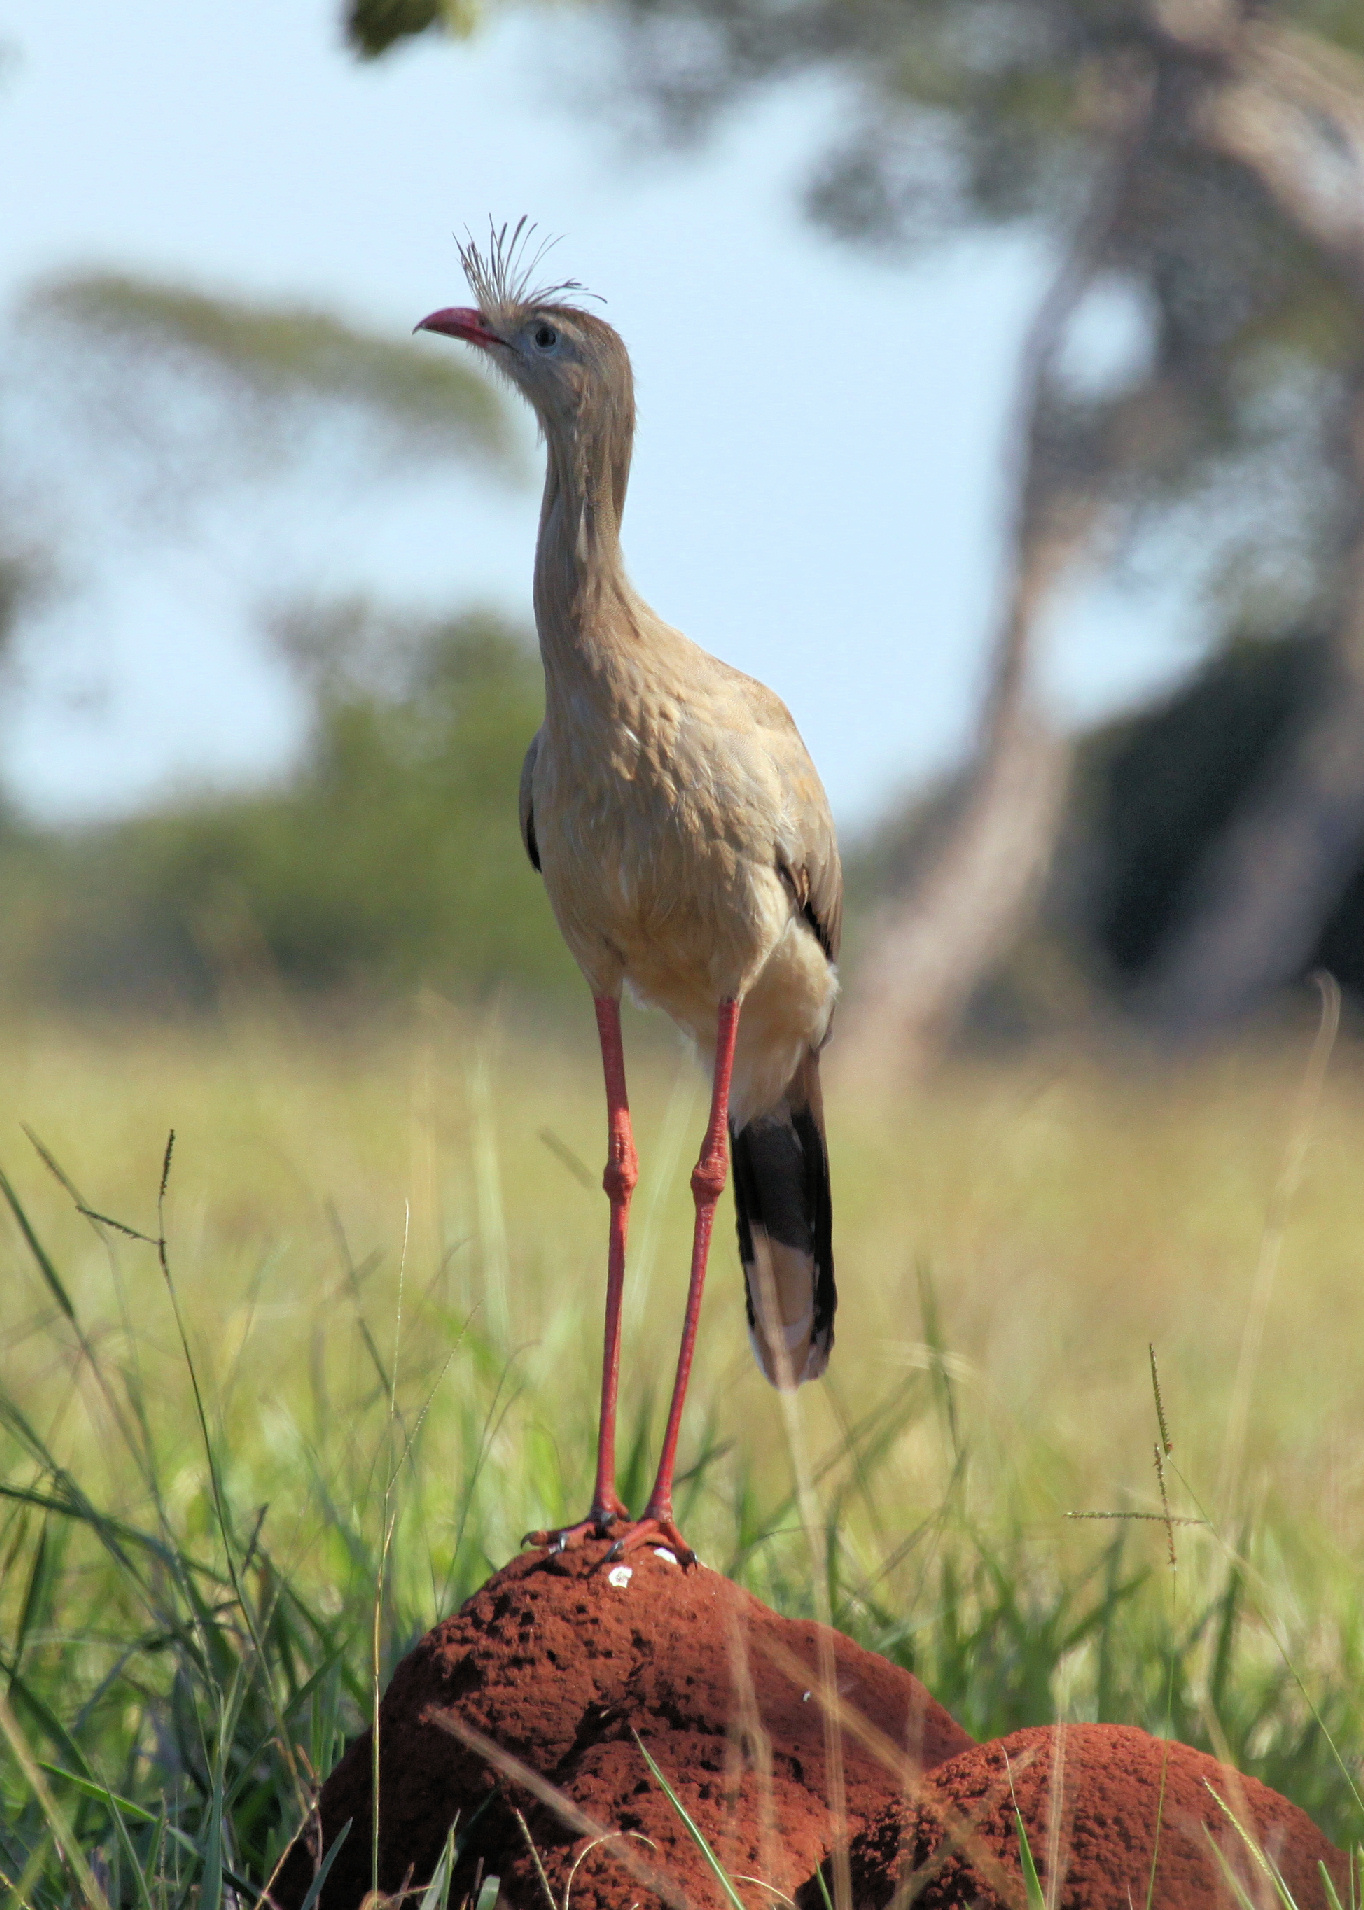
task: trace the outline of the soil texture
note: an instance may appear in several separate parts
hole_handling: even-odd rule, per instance
[[[1325,1863],[1344,1902],[1350,1902],[1346,1861],[1300,1809],[1263,1785],[1182,1744],[1151,1737],[1141,1730],[1100,1723],[1031,1728],[969,1749],[930,1772],[916,1798],[883,1808],[854,1840],[850,1855],[855,1910],[884,1910],[901,1884],[917,1910],[1013,1910],[1027,1902],[1014,1800],[1046,1900],[1062,1910],[1121,1910],[1129,1904],[1162,1910],[1229,1910],[1239,1902],[1276,1907],[1282,1902],[1228,1815],[1229,1810],[1279,1869],[1299,1910],[1326,1910],[1328,1899],[1318,1865]],[[1228,1868],[1246,1894],[1239,1900],[1226,1875]]]
[[[556,1555],[534,1551],[516,1559],[417,1645],[396,1670],[381,1708],[379,1887],[389,1894],[429,1878],[457,1816],[464,1848],[450,1901],[456,1905],[480,1877],[498,1876],[507,1910],[547,1910],[546,1890],[561,1910],[572,1872],[571,1910],[629,1910],[633,1904],[722,1905],[722,1888],[643,1756],[648,1752],[731,1876],[759,1879],[792,1898],[828,1857],[934,1768],[968,1750],[973,1742],[913,1676],[833,1631],[781,1617],[713,1570],[683,1567],[647,1547],[613,1568],[602,1543]],[[356,1910],[370,1887],[372,1738],[355,1740],[321,1790],[319,1826],[290,1851],[272,1893],[281,1910],[301,1910],[317,1857],[350,1822],[321,1894],[321,1910]],[[821,1696],[831,1677],[848,1728],[831,1748]],[[778,1902],[769,1892],[739,1885],[755,1905]],[[507,1758],[541,1779],[537,1793]],[[843,1792],[842,1823],[828,1801]]]

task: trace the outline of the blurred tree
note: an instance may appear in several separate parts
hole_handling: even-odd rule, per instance
[[[302,765],[283,787],[261,793],[201,799],[129,821],[73,833],[29,831],[12,845],[0,871],[8,903],[0,928],[0,978],[11,999],[122,1005],[211,1004],[227,991],[277,985],[307,993],[350,988],[381,995],[426,981],[465,997],[505,984],[543,990],[574,979],[517,833],[516,796],[522,756],[543,709],[538,666],[526,638],[487,616],[421,623],[353,606],[294,612],[277,632],[310,688],[316,717]]]
[[[28,298],[24,314],[30,324],[68,328],[78,334],[82,351],[98,341],[122,375],[132,366],[174,364],[216,374],[273,402],[296,397],[361,405],[417,444],[428,444],[436,454],[508,456],[511,442],[505,411],[488,382],[466,366],[431,352],[419,340],[394,339],[347,325],[332,314],[313,308],[269,305],[204,294],[178,285],[104,273],[71,277],[39,286]]]
[[[0,553],[0,669],[4,663],[6,650],[22,606],[36,594],[38,572],[36,560],[32,556]]]
[[[1080,747],[1073,822],[1080,838],[1060,860],[1063,878],[1069,861],[1070,914],[1090,955],[1097,953],[1120,992],[1138,990],[1160,969],[1168,943],[1179,934],[1199,891],[1201,869],[1213,858],[1252,790],[1289,756],[1327,686],[1330,645],[1326,632],[1307,629],[1274,639],[1241,635],[1219,650],[1179,690],[1141,711],[1104,726],[1086,738]],[[1364,985],[1363,943],[1338,971],[1338,980],[1357,991]]]
[[[8,434],[16,443],[15,456],[35,462],[34,440],[51,443],[50,459],[78,460],[116,479],[121,501],[145,512],[180,514],[197,499],[231,481],[269,482],[293,470],[317,479],[341,469],[385,472],[416,457],[474,463],[494,477],[523,475],[508,409],[485,376],[420,340],[361,330],[324,311],[215,296],[181,286],[106,273],[73,277],[37,286],[17,312],[5,388]],[[70,479],[56,485],[59,518]],[[32,416],[25,431],[14,418],[24,405]],[[61,539],[60,520],[48,534]]]
[[[832,230],[873,244],[924,245],[978,222],[1034,221],[1055,234],[1060,263],[1026,346],[1020,392],[1014,554],[973,772],[911,890],[884,909],[843,1034],[871,1060],[922,1051],[951,1023],[1038,893],[1062,814],[1068,750],[1036,704],[1029,667],[1037,628],[1059,580],[1081,556],[1190,571],[1212,594],[1224,628],[1308,620],[1331,631],[1322,691],[1293,751],[1244,793],[1241,817],[1202,876],[1145,1001],[1148,1014],[1173,1030],[1201,1029],[1241,1013],[1300,964],[1348,878],[1364,833],[1364,73],[1364,10],[1353,0],[613,0],[625,83],[673,134],[694,134],[743,94],[807,68],[835,71],[848,83],[846,131],[811,183],[809,210]],[[405,35],[448,23],[439,5],[350,0],[351,42],[371,56]],[[1134,342],[1121,361],[1096,373],[1084,345],[1122,316]]]
[[[1148,704],[1078,734],[1062,830],[1037,917],[970,1002],[964,1025],[968,1038],[990,1044],[1050,1038],[1111,1021],[1114,1006],[1127,1010],[1145,998],[1198,903],[1206,870],[1220,862],[1229,836],[1257,789],[1273,787],[1317,718],[1331,681],[1332,633],[1307,623],[1276,635],[1238,632],[1207,655],[1187,681]],[[853,846],[844,862],[852,933],[845,945],[855,975],[859,953],[857,938],[882,895],[911,887],[952,821],[963,796],[962,779],[950,779],[884,820]],[[1358,851],[1334,906],[1326,912],[1295,973],[1302,979],[1323,968],[1364,1004],[1364,851]]]
[[[239,980],[272,978],[297,989],[405,987],[421,977],[467,993],[499,979],[546,984],[564,969],[550,922],[518,838],[515,800],[522,754],[541,716],[539,673],[526,640],[491,618],[403,619],[357,606],[274,617],[271,634],[304,683],[314,717],[302,764],[284,786],[253,795],[183,800],[126,823],[73,831],[45,830],[12,817],[0,836],[0,987],[12,1000],[209,1001]],[[96,274],[41,287],[21,311],[3,389],[8,401],[31,408],[25,440],[41,456],[59,439],[55,470],[94,466],[135,509],[177,512],[227,479],[345,473],[412,458],[471,461],[494,477],[521,474],[505,406],[484,378],[426,343],[367,333],[322,312],[254,304],[121,276]],[[0,563],[0,645],[30,596],[34,566]],[[71,535],[66,486],[54,484],[44,529],[59,574]]]
[[[432,28],[442,27],[455,32],[464,32],[474,16],[472,7],[459,5],[457,0],[350,0],[346,14],[346,34],[353,48],[364,57],[377,57],[399,40],[421,34]]]
[[[34,549],[5,548],[0,542],[0,704],[9,693],[13,674],[11,652],[12,640],[21,617],[28,608],[41,598],[50,581],[48,561]],[[20,827],[0,788],[0,837]]]

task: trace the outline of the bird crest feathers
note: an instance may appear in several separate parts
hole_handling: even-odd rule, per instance
[[[585,294],[585,288],[574,279],[536,284],[536,275],[549,252],[558,244],[558,238],[536,238],[537,228],[524,214],[512,228],[505,221],[499,228],[490,219],[487,246],[481,250],[470,233],[459,246],[461,262],[467,282],[480,310],[493,323],[529,308],[558,304],[565,294]]]

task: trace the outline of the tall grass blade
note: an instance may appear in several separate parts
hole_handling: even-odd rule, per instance
[[[636,1731],[632,1729],[631,1734],[652,1775],[658,1783],[673,1810],[716,1878],[732,1910],[746,1910],[741,1898],[703,1833],[690,1815]]]
[[[1204,1785],[1236,1832],[1257,1868],[1270,1882],[1284,1910],[1296,1910],[1295,1901],[1276,1865],[1272,1863],[1228,1804],[1205,1778]],[[1231,1878],[1230,1868],[1209,1828],[1205,1825],[1205,1832],[1223,1865],[1224,1871]],[[1249,1905],[1249,1910],[1255,1910],[1254,1905]],[[1249,1904],[1242,1891],[1242,1898]]]
[[[1017,1801],[1011,1766],[1006,1751],[1005,1764],[1014,1816],[1020,1862],[1028,1910],[1048,1910],[1046,1898],[1041,1885],[1026,1830]]]
[[[157,1816],[126,1799],[117,1796],[106,1786],[88,1781],[40,1760],[41,1769],[64,1780],[83,1795],[105,1804],[136,1889],[138,1900],[144,1910],[152,1910],[152,1901],[144,1866],[133,1846],[124,1818],[125,1814],[137,1821],[153,1824],[158,1822]],[[192,1852],[195,1847],[191,1838],[172,1830]]]
[[[457,1817],[448,1834],[439,1859],[430,1881],[420,1899],[418,1910],[447,1910],[455,1858]]]
[[[1042,1888],[1021,1813],[1015,1803],[1014,1808],[1016,1832],[1028,1910],[1048,1910],[1045,1895]]]
[[[112,1816],[125,1815],[140,1823],[154,1825],[160,1821],[160,1814],[116,1793],[99,1781],[82,1777],[58,1765],[38,1759],[39,1769],[69,1785],[84,1797],[107,1804]],[[167,1834],[181,1844],[187,1851],[195,1852],[198,1848],[193,1839],[175,1827],[167,1825]]]
[[[353,1819],[347,1819],[324,1856],[303,1900],[300,1910],[314,1910],[333,1864],[352,1827]]]
[[[1325,1895],[1327,1910],[1344,1910],[1334,1883],[1324,1863],[1319,1860],[1318,1866]]]
[[[540,1853],[535,1844],[524,1815],[519,1808],[514,1808],[514,1814],[541,1887],[547,1900],[548,1910],[559,1910]],[[570,1885],[565,1886],[565,1905],[567,1905]]]
[[[925,1343],[931,1355],[931,1374],[936,1395],[950,1435],[954,1459],[959,1461],[962,1456],[962,1445],[955,1389],[947,1357],[947,1349],[941,1325],[937,1292],[930,1264],[921,1258],[916,1264],[916,1275],[919,1293],[922,1329]]]
[[[1261,1910],[1245,1889],[1244,1885],[1234,1872],[1225,1853],[1217,1842],[1208,1826],[1204,1825],[1205,1834],[1228,1889],[1238,1910]],[[1297,1910],[1289,1897],[1290,1910]]]
[[[0,1190],[6,1201],[44,1280],[65,1317],[74,1324],[76,1320],[75,1309],[51,1259],[42,1245],[16,1193],[4,1172],[0,1169]]]
[[[220,1713],[217,1745],[209,1769],[209,1810],[207,1831],[202,1856],[201,1878],[196,1910],[219,1910],[223,1897],[224,1870],[223,1851],[223,1809],[227,1759],[227,1742],[236,1709],[237,1693],[235,1689]]]
[[[1162,1760],[1153,1843],[1145,1910],[1154,1910],[1156,1880],[1163,1824],[1163,1810],[1168,1768],[1168,1744],[1162,1748]]]
[[[89,1910],[110,1910],[106,1895],[90,1867],[33,1754],[4,1693],[0,1691],[0,1731],[35,1797],[61,1858],[75,1876],[85,1896]]]

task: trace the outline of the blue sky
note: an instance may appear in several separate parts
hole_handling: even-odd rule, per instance
[[[452,231],[525,212],[562,237],[556,262],[604,296],[636,363],[641,426],[625,535],[635,582],[670,622],[779,690],[794,710],[844,823],[854,825],[958,756],[968,739],[998,579],[1005,433],[1017,345],[1047,268],[1043,247],[1029,236],[970,237],[909,267],[831,242],[800,219],[799,186],[841,109],[831,84],[799,84],[755,102],[698,152],[677,156],[630,144],[591,100],[591,17],[569,11],[502,13],[471,43],[425,42],[376,65],[359,66],[341,48],[335,0],[45,0],[42,7],[0,4],[0,34],[18,49],[0,94],[0,297],[11,301],[35,277],[97,264],[253,295],[319,302],[396,334],[461,292]],[[133,535],[89,499],[74,509],[85,559],[75,582],[29,630],[0,727],[0,765],[12,790],[38,813],[72,817],[129,808],[178,785],[277,775],[300,745],[301,706],[254,620],[259,603],[294,589],[334,596],[362,587],[402,604],[495,603],[527,619],[537,490],[423,468],[406,477],[279,500],[236,492],[193,532]],[[1049,695],[1070,719],[1120,706],[1188,664],[1187,619],[1170,599],[1078,589],[1055,623],[1043,667]]]

